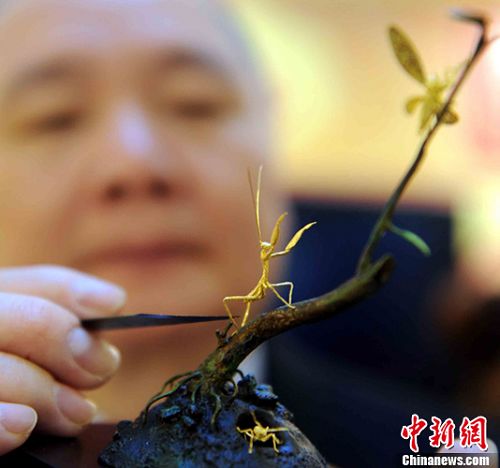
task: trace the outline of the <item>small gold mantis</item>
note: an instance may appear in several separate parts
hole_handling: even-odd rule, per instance
[[[249,440],[249,448],[248,452],[250,455],[253,451],[253,445],[254,441],[266,442],[271,438],[273,445],[273,447],[276,453],[280,453],[276,445],[282,443],[278,438],[274,432],[287,431],[289,430],[284,427],[269,428],[268,426],[264,427],[257,419],[254,411],[252,411],[251,414],[255,424],[255,428],[241,429],[237,426],[237,431],[245,435]]]
[[[283,250],[275,252],[276,245],[279,239],[280,233],[280,226],[287,214],[287,212],[282,213],[277,220],[272,232],[270,242],[262,241],[262,236],[260,222],[260,211],[259,213],[262,166],[259,167],[256,192],[254,197],[250,173],[249,178],[254,204],[256,221],[259,240],[260,256],[262,267],[262,273],[257,284],[247,295],[235,296],[228,296],[223,299],[223,304],[231,322],[237,329],[246,325],[250,311],[251,304],[256,301],[263,299],[267,290],[270,289],[277,297],[281,301],[290,308],[295,308],[292,304],[293,282],[270,283],[269,279],[270,259],[288,254],[299,241],[303,233],[317,223],[315,222],[309,223],[296,232]],[[242,301],[245,305],[244,317],[239,328],[232,314],[228,304],[230,301]],[[283,286],[289,286],[288,301],[281,296],[276,288]]]
[[[436,75],[428,77],[425,72],[420,57],[410,39],[399,29],[393,26],[389,30],[390,40],[397,59],[406,72],[425,87],[425,94],[408,99],[406,103],[406,111],[410,114],[414,112],[419,105],[421,105],[420,124],[420,131],[426,129],[431,121],[431,118],[440,112],[444,102],[444,93],[450,86],[454,79],[455,72],[448,72],[442,80]],[[452,124],[458,122],[458,115],[449,107],[442,117],[443,123]]]

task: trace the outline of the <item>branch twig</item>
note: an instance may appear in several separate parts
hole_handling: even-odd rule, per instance
[[[447,112],[451,105],[453,100],[461,87],[465,79],[483,51],[492,41],[487,39],[488,24],[488,20],[482,17],[469,15],[456,9],[453,14],[457,19],[476,23],[480,28],[480,36],[475,46],[473,53],[469,59],[465,64],[455,82],[451,88],[441,109],[434,118],[434,122],[425,134],[412,164],[386,203],[370,235],[367,243],[358,262],[357,271],[358,274],[365,272],[371,264],[374,251],[385,233],[389,230],[395,210],[404,192],[424,160],[428,146],[432,139],[443,122],[443,117]]]
[[[432,124],[423,138],[413,163],[398,185],[386,204],[371,234],[358,263],[356,275],[332,291],[322,296],[295,304],[293,309],[281,307],[258,317],[231,337],[220,342],[218,347],[202,364],[198,369],[204,377],[204,385],[206,389],[219,385],[232,376],[243,359],[260,344],[281,333],[297,326],[331,317],[337,314],[376,291],[387,281],[394,266],[394,262],[391,256],[385,255],[373,264],[372,255],[380,240],[391,225],[393,214],[402,195],[423,161],[429,144],[439,128],[448,109],[471,69],[478,59],[481,53],[490,42],[487,38],[487,20],[481,17],[473,16],[458,12],[454,15],[460,19],[478,24],[481,30],[480,36],[471,55],[451,88],[441,109],[436,115]]]
[[[332,317],[377,291],[388,279],[394,267],[394,262],[391,256],[387,255],[369,267],[363,274],[355,276],[330,292],[316,298],[294,304],[295,308],[281,307],[261,315],[228,339],[211,354],[199,368],[206,380],[205,385],[213,386],[217,383],[222,383],[230,378],[234,373],[238,366],[247,355],[261,344],[269,339],[297,326],[308,323],[312,323],[323,319]]]
[[[444,116],[471,69],[484,49],[491,41],[487,41],[487,22],[484,18],[457,12],[459,19],[474,22],[480,26],[481,34],[473,52],[450,90],[442,107],[435,117],[434,121],[422,140],[414,161],[387,202],[371,234],[360,258],[355,276],[328,293],[316,298],[294,304],[294,308],[282,307],[261,315],[227,339],[224,334],[219,335],[219,345],[200,366],[197,371],[199,378],[190,383],[196,385],[194,393],[201,387],[203,391],[211,393],[234,375],[239,365],[248,354],[264,342],[277,335],[300,325],[314,322],[334,316],[378,290],[388,279],[394,267],[394,259],[389,255],[385,255],[375,262],[372,262],[372,255],[380,240],[391,225],[393,214],[403,193],[423,161],[428,146],[443,120]]]

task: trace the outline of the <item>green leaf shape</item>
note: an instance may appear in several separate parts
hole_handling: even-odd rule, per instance
[[[458,122],[459,118],[458,114],[452,110],[448,109],[444,115],[443,116],[443,123],[448,124],[453,124]]]
[[[409,98],[406,103],[405,106],[406,111],[408,114],[412,114],[415,110],[419,103],[420,103],[424,100],[424,96],[414,96],[416,97]]]
[[[394,25],[389,28],[389,37],[395,54],[398,61],[408,74],[421,83],[425,85],[427,79],[419,56],[414,45],[403,31]]]
[[[391,223],[389,230],[395,234],[401,237],[411,244],[416,248],[423,254],[426,256],[431,256],[431,250],[427,243],[419,236],[411,231],[402,229],[392,224]]]

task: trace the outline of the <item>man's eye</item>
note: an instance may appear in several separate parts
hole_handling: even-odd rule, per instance
[[[36,119],[29,124],[30,129],[38,133],[56,133],[69,131],[74,129],[79,124],[81,117],[77,112],[61,112],[52,114]]]
[[[172,102],[168,104],[168,112],[173,116],[187,121],[198,122],[213,121],[224,117],[229,110],[229,106],[225,102],[221,102],[216,100],[181,100],[183,101]]]

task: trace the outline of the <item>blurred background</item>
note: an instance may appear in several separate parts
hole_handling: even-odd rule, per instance
[[[451,6],[471,6],[476,10],[484,9],[494,20],[500,13],[499,1],[449,1],[375,0],[353,1],[318,0],[232,0],[274,85],[278,100],[278,165],[286,165],[287,170],[281,172],[282,181],[295,192],[359,201],[382,201],[408,163],[417,143],[417,122],[404,113],[403,107],[406,97],[421,93],[421,86],[396,65],[387,37],[387,26],[396,24],[406,31],[420,52],[428,75],[444,71],[459,64],[467,57],[477,32],[475,28],[449,19]],[[431,157],[406,198],[407,202],[443,207],[453,204],[491,170],[500,168],[498,153],[500,147],[499,116],[500,43],[496,42],[478,67],[456,105],[461,117],[461,125],[447,128],[435,141]]]
[[[408,442],[400,439],[401,426],[409,424],[412,412],[429,420],[433,416],[454,418],[458,428],[462,417],[488,416],[490,437],[499,442],[500,409],[500,97],[500,40],[486,52],[454,104],[461,122],[442,128],[432,145],[425,165],[405,196],[396,221],[400,226],[414,230],[429,243],[433,253],[428,259],[399,239],[388,235],[381,251],[394,252],[399,266],[387,287],[368,301],[323,325],[311,326],[276,339],[270,346],[271,364],[270,375],[277,392],[296,415],[297,421],[330,461],[343,466],[395,466],[396,454],[408,453]],[[320,223],[294,253],[290,272],[296,285],[296,300],[321,294],[352,275],[359,254],[381,206],[410,163],[419,141],[418,117],[405,114],[405,99],[422,93],[422,87],[400,68],[389,45],[387,27],[396,23],[409,35],[420,53],[427,73],[443,73],[467,59],[478,31],[472,25],[450,20],[449,9],[458,6],[486,12],[493,19],[491,34],[500,34],[500,4],[498,0],[482,1],[344,0],[231,0],[271,81],[277,102],[276,151],[275,167],[282,183],[294,197],[298,226],[315,219]]]

